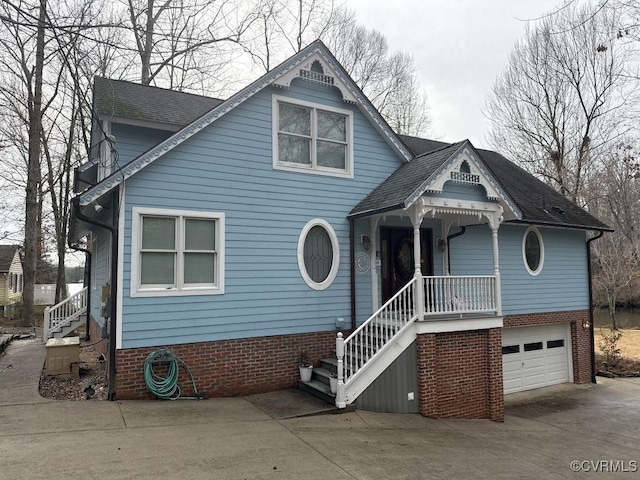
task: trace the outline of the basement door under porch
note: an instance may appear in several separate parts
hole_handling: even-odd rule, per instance
[[[382,303],[386,302],[397,292],[413,278],[415,270],[414,257],[414,242],[413,229],[405,227],[380,227],[380,236],[381,274]],[[421,254],[421,268],[423,276],[433,276],[433,252],[432,248],[433,242],[432,229],[421,228],[420,232],[421,244],[420,248]]]

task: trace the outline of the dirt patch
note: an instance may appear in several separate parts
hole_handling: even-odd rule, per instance
[[[60,400],[72,400],[76,401],[91,400],[106,400],[108,395],[108,386],[106,382],[106,363],[101,355],[97,353],[93,344],[88,344],[81,342],[79,355],[80,359],[79,370],[79,376],[71,378],[64,378],[46,375],[44,369],[41,375],[40,382],[40,393],[42,397]]]

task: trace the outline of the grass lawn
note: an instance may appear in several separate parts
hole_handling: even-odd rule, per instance
[[[632,360],[640,361],[640,330],[636,329],[623,329],[619,330],[623,333],[622,338],[618,341],[618,345],[621,351],[621,354],[624,358]],[[602,334],[610,331],[609,329],[603,328],[595,328],[595,347],[597,355],[601,353],[598,344]]]

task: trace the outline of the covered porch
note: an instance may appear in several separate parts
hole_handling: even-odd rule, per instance
[[[342,407],[351,403],[406,349],[423,335],[450,333],[479,335],[495,344],[502,322],[499,228],[503,221],[521,219],[521,213],[482,161],[471,144],[467,140],[419,157],[402,166],[353,209],[350,216],[364,249],[369,252],[371,313],[346,339],[338,332],[336,343],[338,382],[336,405]],[[472,229],[475,235],[452,253],[450,240],[464,233],[465,229]],[[465,274],[452,275],[451,261],[456,262],[456,270]],[[418,352],[418,363],[430,355]],[[360,268],[360,284],[365,281]],[[360,266],[356,258],[356,272]]]

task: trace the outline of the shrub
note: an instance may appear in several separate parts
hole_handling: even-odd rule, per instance
[[[618,342],[623,336],[622,332],[617,330],[612,329],[607,333],[602,333],[601,337],[598,343],[598,345],[602,353],[603,359],[609,367],[616,367],[622,358],[621,351],[618,346]]]

